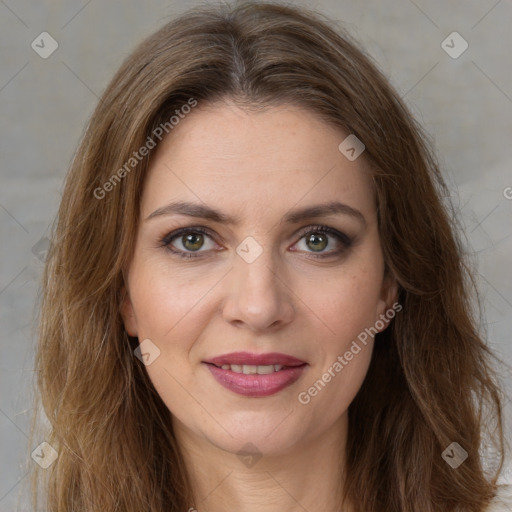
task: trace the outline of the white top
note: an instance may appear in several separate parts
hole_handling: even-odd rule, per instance
[[[486,512],[512,512],[512,484],[505,484],[501,485],[498,485],[497,494],[494,499],[486,510]]]

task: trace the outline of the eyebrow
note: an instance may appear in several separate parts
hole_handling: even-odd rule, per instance
[[[214,209],[206,205],[180,201],[176,201],[168,204],[159,208],[146,217],[145,222],[157,217],[177,214],[197,218],[207,219],[216,222],[232,225],[236,225],[240,223],[240,219]],[[287,213],[280,223],[298,223],[307,219],[321,217],[334,214],[342,214],[350,216],[359,221],[366,227],[366,220],[363,214],[358,210],[346,204],[336,201],[306,207],[299,209],[293,210]]]

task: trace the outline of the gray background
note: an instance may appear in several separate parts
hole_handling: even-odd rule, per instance
[[[27,437],[32,410],[31,385],[33,374],[33,316],[49,224],[56,213],[65,174],[89,116],[112,74],[138,42],[195,2],[175,1],[55,1],[0,0],[0,162],[1,168],[0,213],[1,266],[0,271],[1,358],[0,367],[0,511],[27,510],[27,473],[34,463],[27,454],[36,446],[28,446]],[[434,139],[444,172],[467,233],[468,248],[478,269],[478,280],[484,304],[489,344],[507,363],[512,363],[510,336],[512,325],[512,200],[505,198],[507,187],[512,187],[512,2],[508,0],[432,0],[370,0],[362,2],[326,0],[308,3],[342,23],[372,55]],[[50,33],[60,46],[48,59],[42,59],[30,45],[44,30]],[[451,58],[440,45],[451,32],[458,31],[470,46],[459,58]],[[512,384],[511,373],[501,372],[510,391]],[[507,406],[508,422],[512,423],[509,402]]]

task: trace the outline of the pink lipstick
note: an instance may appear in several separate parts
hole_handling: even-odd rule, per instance
[[[220,356],[204,361],[213,376],[221,385],[238,394],[250,397],[263,397],[273,395],[298,380],[308,365],[306,362],[289,355],[277,353],[255,354],[244,352],[237,352]]]

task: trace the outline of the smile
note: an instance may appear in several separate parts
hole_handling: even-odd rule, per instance
[[[251,365],[238,365],[234,364],[230,365],[229,364],[225,364],[220,367],[224,370],[230,370],[236,373],[242,373],[248,375],[254,374],[258,374],[262,375],[264,374],[268,374],[279,371],[285,366],[281,365],[257,365],[259,366]]]
[[[307,362],[301,365],[288,367],[283,365],[245,365],[225,364],[219,367],[211,363],[202,363],[206,365],[211,374],[217,382],[227,389],[239,395],[256,398],[269,396],[278,393],[298,380],[306,369],[308,365]]]

